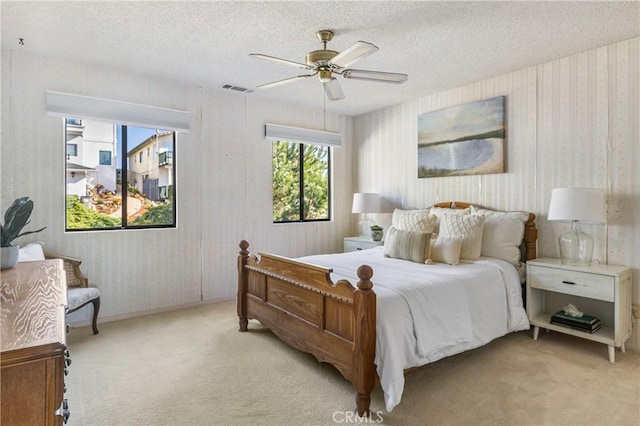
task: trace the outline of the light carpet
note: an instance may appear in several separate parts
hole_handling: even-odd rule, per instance
[[[99,335],[93,336],[89,327],[70,330],[68,341],[72,362],[66,384],[71,416],[68,425],[324,425],[356,423],[351,413],[355,406],[353,388],[332,366],[319,363],[312,356],[290,348],[255,321],[249,321],[249,333],[239,333],[234,301],[102,324]],[[372,410],[377,413],[369,420],[369,424],[417,425],[640,425],[640,352],[616,353],[616,364],[608,363],[607,346],[552,332],[541,332],[538,341],[533,341],[529,331],[511,334],[496,340],[483,347],[435,362],[408,374],[402,401],[391,413],[385,413],[381,388],[376,388],[372,396]]]

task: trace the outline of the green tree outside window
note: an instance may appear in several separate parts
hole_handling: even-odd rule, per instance
[[[273,222],[284,222],[330,220],[330,151],[328,147],[317,145],[302,144],[279,141],[273,143]]]

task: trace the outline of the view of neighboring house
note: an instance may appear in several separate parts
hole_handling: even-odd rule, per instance
[[[169,131],[157,133],[148,137],[138,145],[127,153],[128,159],[128,169],[127,176],[129,184],[133,186],[140,192],[145,194],[147,199],[154,201],[165,200],[169,199],[170,189],[173,184],[173,150],[172,152],[174,132]]]
[[[66,118],[66,171],[67,195],[75,195],[83,197],[88,195],[88,187],[94,187],[99,184],[103,185],[104,189],[116,192],[116,162],[117,144],[116,129],[113,124],[94,121]]]
[[[89,195],[89,189],[101,184],[106,190],[119,193],[116,183],[120,181],[121,169],[117,167],[118,137],[118,129],[114,124],[95,121],[66,118],[66,154],[67,158],[66,169],[67,194],[82,197]],[[128,182],[151,201],[169,200],[170,189],[173,184],[173,131],[159,131],[146,138],[134,148],[128,151]]]

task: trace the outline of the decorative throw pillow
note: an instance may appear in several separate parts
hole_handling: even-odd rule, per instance
[[[410,212],[406,212],[399,217],[397,228],[401,230],[408,231],[434,232],[437,218],[435,215],[429,214],[429,210],[420,210],[422,211]]]
[[[482,242],[482,238],[484,222],[484,216],[480,215],[459,215],[445,215],[441,218],[440,229],[440,235],[446,236],[453,235],[458,235],[462,237],[462,245],[460,254],[460,258],[465,259],[477,259],[481,256]]]
[[[385,240],[383,252],[385,257],[397,258],[420,263],[424,263],[429,258],[429,252],[431,233],[416,231],[406,231],[400,230],[392,225],[387,232]]]
[[[436,216],[435,232],[439,232],[440,223],[443,216],[450,215],[469,215],[471,212],[471,207],[463,209],[456,209],[437,207],[430,207],[430,213]]]
[[[400,217],[405,214],[408,213],[416,213],[425,212],[429,215],[429,209],[420,209],[404,210],[396,208],[393,212],[392,217],[392,221],[391,225],[397,228],[399,228],[400,224]]]
[[[437,238],[432,238],[430,249],[429,258],[432,262],[424,262],[426,263],[430,263],[434,262],[445,263],[452,265],[458,264],[460,259],[460,253],[462,245],[462,239],[460,236],[446,235],[438,235]]]
[[[498,258],[519,266],[521,255],[520,246],[524,237],[525,223],[528,221],[529,213],[520,211],[502,212],[485,209],[481,209],[473,208],[472,211],[485,217],[484,227],[482,239],[482,244],[481,255],[485,256]]]

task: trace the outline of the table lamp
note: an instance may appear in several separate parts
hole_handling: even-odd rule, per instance
[[[581,231],[579,222],[595,224],[606,223],[606,208],[605,195],[603,190],[592,188],[555,188],[552,192],[549,209],[548,220],[552,221],[571,222],[571,229],[558,237],[561,261],[563,264],[576,265],[590,265],[592,260],[594,241],[591,236]]]
[[[359,222],[359,230],[360,236],[370,236],[369,232],[370,226],[374,224],[373,220],[370,219],[368,215],[371,213],[380,213],[380,198],[378,193],[354,193],[353,200],[352,213],[364,214]]]

